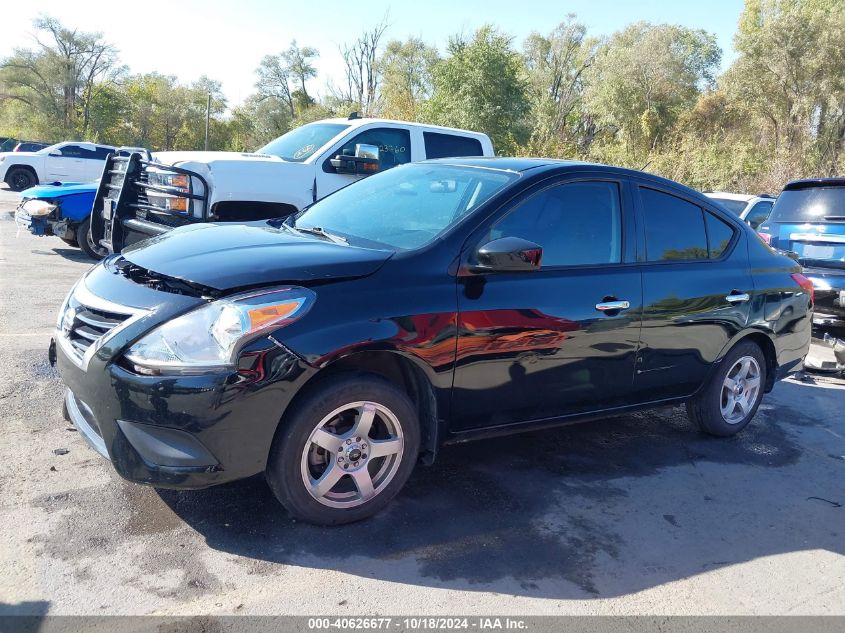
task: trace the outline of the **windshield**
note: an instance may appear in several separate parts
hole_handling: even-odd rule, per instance
[[[348,186],[314,204],[295,220],[295,228],[318,227],[329,233],[341,236],[353,245],[400,250],[412,250],[425,245],[450,228],[518,177],[516,173],[491,169],[420,163],[396,167]]]
[[[61,143],[56,143],[58,144],[51,145],[42,149],[37,151],[36,153],[41,154],[48,154],[53,151],[58,150],[60,149],[63,144]]]
[[[786,189],[778,197],[768,221],[779,222],[801,223],[810,222],[845,222],[845,187],[812,187],[800,189]]]
[[[711,199],[716,201],[733,213],[738,216],[743,212],[747,205],[745,201],[716,197],[711,197]]]
[[[334,123],[312,123],[292,130],[257,150],[257,153],[275,155],[287,161],[302,162],[311,156],[316,151],[349,126],[344,124]]]

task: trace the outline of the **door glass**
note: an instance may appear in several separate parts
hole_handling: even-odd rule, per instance
[[[455,135],[430,132],[423,132],[426,156],[427,159],[455,157],[483,156],[483,151],[481,145],[478,139]]]
[[[645,224],[647,261],[685,260],[708,259],[708,248],[702,208],[675,196],[641,186],[640,193],[642,201]]]
[[[80,158],[82,154],[82,148],[78,146],[71,145],[67,145],[60,148],[59,149],[61,152],[62,157]]]
[[[746,217],[746,222],[755,230],[769,217],[773,204],[772,202],[757,202]]]
[[[705,212],[710,258],[715,259],[719,258],[724,252],[732,239],[734,234],[733,228],[712,214]]]
[[[621,208],[619,186],[616,182],[592,181],[562,184],[539,192],[520,204],[497,223],[488,235],[488,240],[506,237],[518,237],[538,244],[543,247],[542,267],[616,263],[621,262]]]
[[[360,133],[347,142],[333,154],[332,158],[338,154],[354,156],[356,145],[363,144],[376,145],[379,149],[380,172],[398,165],[407,163],[411,161],[411,151],[410,132],[404,129],[390,128],[373,128]],[[324,162],[324,170],[330,173],[335,173],[335,169],[331,166],[330,159]]]

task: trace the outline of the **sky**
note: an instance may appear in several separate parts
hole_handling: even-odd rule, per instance
[[[281,0],[178,0],[135,3],[87,0],[29,0],[4,6],[0,58],[8,56],[15,47],[32,47],[32,19],[43,13],[56,17],[67,27],[102,32],[106,40],[118,46],[121,60],[135,73],[156,71],[177,76],[181,81],[190,82],[204,74],[221,82],[230,108],[239,104],[254,91],[255,69],[264,55],[284,51],[293,40],[321,51],[315,63],[319,76],[308,85],[310,93],[325,94],[328,81],[339,84],[343,76],[343,64],[337,46],[354,41],[362,32],[387,16],[388,27],[384,41],[417,36],[443,50],[451,34],[468,33],[489,22],[514,37],[517,48],[532,31],[549,32],[570,13],[574,13],[592,36],[609,35],[634,21],[663,22],[704,29],[716,35],[723,52],[723,68],[734,58],[733,39],[743,0],[710,0],[706,2],[659,0],[624,1],[620,0],[442,0],[392,1],[386,0],[289,2]]]

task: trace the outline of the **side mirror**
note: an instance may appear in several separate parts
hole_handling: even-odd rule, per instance
[[[378,146],[366,144],[357,144],[354,156],[343,154],[339,154],[330,160],[330,164],[333,166],[337,173],[359,175],[366,175],[377,173],[380,169],[380,151]]]
[[[539,270],[541,266],[542,252],[542,247],[535,243],[516,237],[505,237],[488,242],[479,248],[475,255],[476,263],[470,266],[471,272],[527,272]]]

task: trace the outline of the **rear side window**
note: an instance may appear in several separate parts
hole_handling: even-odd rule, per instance
[[[423,132],[426,156],[427,159],[457,157],[483,156],[483,150],[480,142],[478,139],[448,134],[429,132]]]
[[[570,266],[621,263],[622,243],[620,191],[617,182],[597,181],[585,181],[557,185],[537,193],[521,203],[495,224],[488,236],[489,240],[507,237],[518,237],[538,244],[543,247],[542,266]]]
[[[799,189],[786,189],[778,196],[769,219],[775,222],[801,223],[806,222],[845,222],[845,187],[814,187]]]
[[[109,147],[97,146],[94,157],[98,160],[105,160],[109,154],[113,153],[115,150]]]
[[[711,213],[705,212],[705,218],[709,247],[710,259],[718,259],[725,252],[733,237],[734,233],[734,229],[729,225]]]
[[[651,189],[640,187],[645,225],[647,261],[656,261],[699,260],[708,258],[707,237],[702,209],[696,205],[674,196]]]

